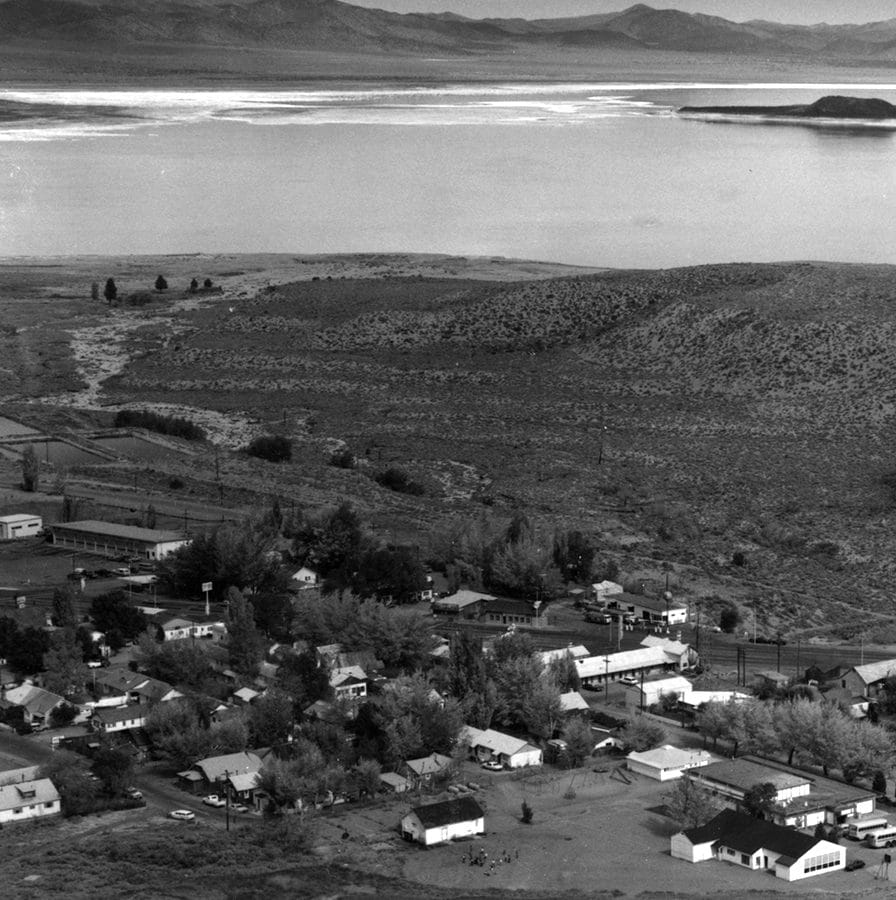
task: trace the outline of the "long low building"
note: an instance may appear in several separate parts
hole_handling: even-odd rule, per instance
[[[49,778],[22,781],[0,787],[0,824],[61,814],[61,798],[55,786]]]
[[[636,678],[653,673],[682,671],[689,663],[689,646],[670,641],[665,645],[646,646],[638,649],[582,658],[575,660],[576,669],[582,684],[593,686],[608,681],[612,682],[624,677]]]
[[[460,741],[468,743],[471,755],[482,762],[494,760],[511,769],[542,764],[543,756],[541,749],[523,740],[491,729],[483,730],[464,724],[459,736]]]
[[[707,766],[716,759],[706,750],[680,749],[670,744],[655,749],[642,752],[633,752],[628,754],[626,761],[627,769],[658,781],[667,781],[681,778],[684,771]]]
[[[12,514],[0,517],[0,540],[7,540],[24,538],[38,535],[43,528],[42,517],[29,514]]]
[[[49,526],[54,544],[63,547],[81,552],[107,556],[126,554],[137,556],[150,560],[163,559],[173,552],[189,543],[189,539],[183,532],[144,528],[92,520],[56,523]]]

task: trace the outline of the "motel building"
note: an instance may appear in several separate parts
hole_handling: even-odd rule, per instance
[[[90,520],[49,525],[54,545],[81,552],[107,556],[126,554],[149,560],[160,560],[189,543],[189,539],[181,532],[152,529]]]

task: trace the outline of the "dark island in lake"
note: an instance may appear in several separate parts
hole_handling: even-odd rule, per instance
[[[697,115],[753,116],[766,118],[815,119],[871,120],[896,119],[896,106],[882,99],[835,96],[826,96],[811,104],[804,104],[781,106],[718,106],[700,107],[686,106],[679,109],[679,113]]]

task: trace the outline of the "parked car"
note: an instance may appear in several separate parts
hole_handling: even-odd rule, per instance
[[[126,566],[120,566],[122,567],[117,567],[113,570],[113,574],[119,576],[126,577],[131,575],[130,567]]]
[[[216,794],[212,794],[204,797],[202,803],[206,805],[218,808],[226,806],[226,802],[225,799],[221,798]]]
[[[249,812],[249,807],[241,803],[238,803],[231,806],[231,810],[236,812],[243,813]]]
[[[493,760],[489,760],[481,764],[481,768],[491,771],[503,771],[503,766],[500,762]]]
[[[195,819],[195,813],[189,810],[181,809],[175,809],[168,813],[170,818],[185,821],[191,821]]]
[[[127,798],[133,800],[140,800],[144,798],[142,792],[135,787],[131,786],[126,788],[124,793]]]
[[[854,859],[847,863],[844,868],[845,871],[853,871],[864,868],[866,864],[865,860],[861,859]]]
[[[620,679],[620,683],[626,685],[635,686],[639,683],[637,678],[631,676],[627,676]]]
[[[589,611],[585,614],[584,619],[586,622],[594,624],[609,624],[612,622],[612,618],[608,613],[602,612]]]

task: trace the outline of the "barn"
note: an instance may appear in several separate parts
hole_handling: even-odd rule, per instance
[[[427,846],[443,843],[460,838],[472,837],[485,831],[483,810],[473,797],[465,796],[413,808],[401,821],[401,832],[404,840],[415,841]]]

